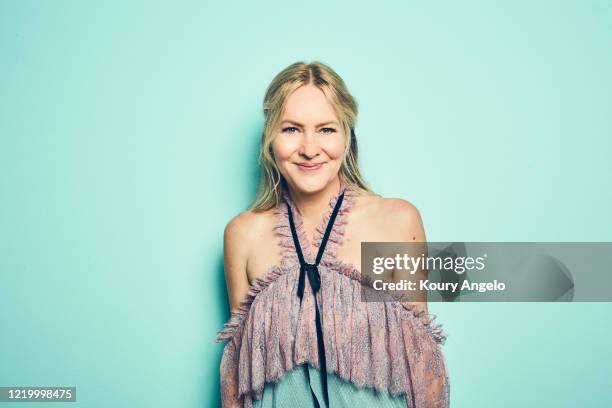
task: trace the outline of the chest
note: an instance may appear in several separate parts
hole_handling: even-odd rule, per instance
[[[375,220],[362,216],[358,213],[350,213],[345,224],[341,244],[336,247],[336,258],[343,262],[352,264],[359,269],[361,262],[361,243],[368,241],[385,241],[392,237],[388,228]],[[257,245],[252,248],[249,254],[247,265],[247,274],[251,283],[256,279],[262,276],[272,267],[281,264],[281,248],[279,244],[279,237],[271,230],[261,234],[256,239]],[[303,230],[305,237],[301,245],[308,249],[314,258],[319,248],[314,245],[316,239],[320,238],[321,234],[316,232],[316,227],[304,221]]]

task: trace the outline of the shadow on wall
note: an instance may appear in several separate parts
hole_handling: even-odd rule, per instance
[[[247,163],[241,167],[245,170],[243,182],[227,183],[229,189],[241,188],[243,192],[229,191],[222,192],[221,197],[227,199],[227,197],[236,197],[245,198],[238,201],[245,203],[243,208],[239,208],[240,212],[245,211],[252,201],[256,194],[260,178],[260,170],[258,162],[261,137],[263,129],[263,124],[261,120],[250,120],[238,134],[248,134],[247,140],[249,144],[246,157],[238,157],[234,160],[225,161],[226,169],[222,174],[236,174],[236,168],[230,168],[238,163]],[[203,375],[204,395],[209,395],[210,399],[202,404],[202,408],[221,407],[219,368],[225,342],[217,344],[215,355],[205,353],[203,366],[207,368]],[[221,330],[223,324],[230,318],[229,304],[224,273],[223,258],[223,248],[214,256],[216,260],[213,268],[213,275],[212,289],[218,303],[216,310],[221,310],[221,323],[215,330]],[[207,284],[202,291],[202,297],[211,296],[211,287]],[[237,214],[225,214],[227,222]],[[210,276],[210,270],[205,266],[204,276]],[[218,234],[222,243],[223,230],[219,230]],[[216,339],[216,332],[206,338]]]
[[[208,368],[204,376],[204,383],[205,387],[211,387],[210,392],[205,394],[210,395],[210,400],[203,403],[202,408],[207,408],[212,406],[221,408],[219,367],[221,361],[222,353],[225,342],[217,344],[217,352],[213,355],[208,354],[204,356],[205,360],[203,365]],[[223,259],[223,253],[216,256],[215,266],[213,275],[214,279],[213,285],[214,293],[218,295],[220,306],[219,308],[222,312],[222,321],[224,322],[228,320],[230,316],[229,309],[229,302],[226,289],[226,285],[224,276]],[[216,333],[213,333],[213,336],[216,340]],[[211,289],[208,286],[207,291]],[[218,330],[222,329],[219,326]]]

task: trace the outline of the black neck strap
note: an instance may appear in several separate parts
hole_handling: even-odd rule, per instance
[[[325,230],[323,238],[318,251],[314,265],[319,265],[333,227],[334,222],[341,207],[345,193],[343,191],[336,203]],[[295,225],[291,207],[287,201],[288,211],[288,215],[291,231],[297,254],[300,264],[307,264],[304,258]]]
[[[292,209],[288,202],[287,203],[289,221],[295,248],[300,264],[300,273],[298,282],[297,295],[300,299],[300,304],[303,297],[305,282],[305,275],[308,274],[310,284],[314,295],[320,290],[321,280],[318,267],[321,260],[335,221],[342,204],[344,196],[344,190],[336,202],[323,236],[314,264],[310,264],[305,261],[293,218]],[[329,406],[329,400],[327,382],[326,359],[321,318],[316,296],[314,296],[315,308],[315,320],[317,335],[317,342],[321,372],[323,380],[323,390],[326,407]],[[310,382],[308,365],[305,365],[306,374]],[[319,407],[316,397],[311,389],[316,406]]]

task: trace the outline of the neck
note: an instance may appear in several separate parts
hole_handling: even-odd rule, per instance
[[[329,183],[324,189],[315,193],[304,193],[288,186],[289,193],[296,209],[304,219],[318,219],[326,211],[331,199],[339,194],[341,186],[340,178],[336,177],[333,182]]]

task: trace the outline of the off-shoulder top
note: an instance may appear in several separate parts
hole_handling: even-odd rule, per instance
[[[288,193],[283,191],[283,201],[273,210],[277,220],[274,229],[281,253],[281,261],[252,283],[247,294],[218,335],[217,341],[225,341],[220,369],[222,407],[253,407],[253,399],[260,399],[266,383],[278,383],[284,374],[303,364],[326,371],[359,387],[366,387],[396,395],[404,395],[409,408],[445,408],[449,406],[450,387],[446,363],[441,348],[447,337],[440,324],[433,324],[436,317],[407,302],[365,302],[361,300],[362,281],[360,272],[353,264],[337,259],[337,251],[342,242],[350,211],[359,193],[358,189],[343,182],[339,193],[330,199],[328,211],[317,228],[314,247],[320,247],[328,224],[340,197],[343,201],[328,236],[327,245],[317,268],[320,275],[320,288],[315,294],[313,290],[304,290],[302,300],[297,295],[301,265],[292,235],[288,211],[292,211],[294,225],[304,259],[308,264],[314,264],[316,260],[304,228],[302,219]],[[324,348],[318,347],[315,306],[319,309]],[[319,354],[319,349],[324,350],[324,359]],[[325,361],[325,367],[320,366],[321,361]]]

